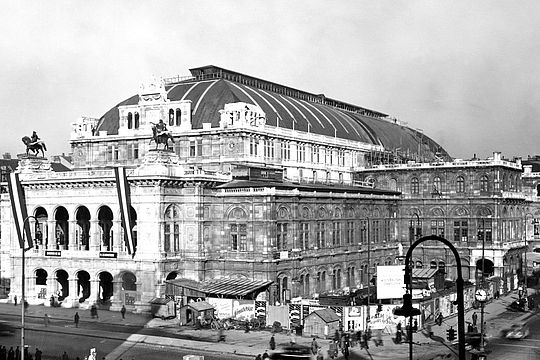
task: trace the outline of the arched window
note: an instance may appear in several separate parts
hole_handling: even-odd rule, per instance
[[[421,269],[423,266],[422,262],[420,261],[416,261],[416,263],[415,267]]]
[[[483,192],[487,192],[489,189],[489,180],[487,176],[486,175],[482,175],[480,179],[480,191]]]
[[[537,189],[537,193],[536,196],[540,196],[540,184],[537,184],[536,189]]]
[[[134,128],[137,129],[138,129],[140,124],[139,123],[139,119],[140,117],[138,112],[135,112],[134,121]]]
[[[435,177],[433,180],[433,184],[434,190],[436,190],[440,192],[442,189],[441,182],[441,178],[439,177]]]
[[[180,224],[181,216],[180,209],[175,205],[170,205],[165,212],[164,223],[164,243],[163,247],[165,252],[178,252],[180,249]]]
[[[122,290],[129,291],[135,291],[137,290],[136,281],[136,277],[133,273],[129,272],[127,272],[123,274],[122,279]]]
[[[411,180],[411,193],[414,194],[418,194],[419,192],[419,179],[417,177],[413,177]]]
[[[127,118],[127,125],[128,129],[132,129],[133,125],[133,121],[132,114],[133,113],[129,112]]]
[[[437,262],[435,261],[431,261],[430,264],[430,269],[436,269],[437,267]]]
[[[456,191],[459,193],[464,193],[465,191],[465,181],[463,177],[464,176],[458,176],[456,180]]]
[[[180,126],[181,124],[181,111],[178,107],[175,112],[176,116],[175,122],[176,126]]]
[[[175,117],[174,116],[174,111],[175,110],[171,109],[169,111],[169,126],[174,126],[175,123],[174,122]]]

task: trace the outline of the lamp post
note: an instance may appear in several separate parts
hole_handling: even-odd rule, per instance
[[[370,256],[371,250],[369,234],[369,220],[367,217],[362,219],[365,221],[364,226],[363,224],[363,229],[367,243],[367,263],[368,261],[367,270],[367,286],[368,290],[367,301],[367,310],[365,326],[365,330],[369,329],[368,328],[368,324],[370,321],[370,264]]]
[[[395,309],[394,314],[398,316],[409,316],[411,317],[420,314],[420,310],[412,307],[412,267],[410,263],[412,252],[416,246],[428,240],[435,240],[443,243],[450,248],[456,260],[457,274],[456,284],[458,313],[458,341],[459,359],[462,360],[466,359],[465,346],[464,293],[463,295],[464,281],[462,275],[461,259],[458,252],[452,243],[441,237],[434,235],[430,235],[418,239],[408,250],[405,259],[405,271],[404,282],[406,286],[406,293],[403,297],[404,303],[402,307]],[[409,359],[413,360],[412,347],[412,332],[411,335],[411,340],[409,344]]]
[[[32,218],[37,222],[36,217],[30,215],[25,218],[23,222],[23,239],[22,243],[23,243],[22,251],[21,268],[22,268],[21,273],[21,334],[21,360],[26,360],[24,359],[25,353],[24,355],[25,343],[25,312],[26,308],[25,291],[25,252],[31,248],[25,248],[26,243],[25,240],[26,231],[24,230],[27,224],[28,220]]]

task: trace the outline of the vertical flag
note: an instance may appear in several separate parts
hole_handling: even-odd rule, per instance
[[[133,234],[132,229],[134,225],[130,216],[130,211],[131,207],[129,185],[126,174],[125,168],[121,167],[115,167],[116,186],[117,188],[118,197],[121,213],[121,218],[124,231],[125,244],[130,255],[135,256],[135,242]]]
[[[10,172],[8,179],[8,184],[13,215],[21,249],[29,249],[33,247],[33,243],[30,230],[30,226],[28,222],[25,225],[25,220],[28,216],[27,211],[24,191],[20,182],[18,173]],[[25,238],[27,242],[25,247]]]

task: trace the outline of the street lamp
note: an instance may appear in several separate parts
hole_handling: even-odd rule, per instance
[[[362,219],[364,222],[362,231],[364,232],[366,240],[367,240],[367,260],[368,264],[367,267],[367,285],[368,289],[367,300],[367,312],[365,326],[365,330],[369,329],[368,328],[368,324],[370,321],[370,264],[370,256],[371,250],[369,234],[369,220],[367,217]]]
[[[412,316],[420,314],[419,310],[412,307],[412,270],[411,261],[412,251],[420,244],[429,240],[435,240],[444,243],[452,252],[455,258],[457,273],[456,283],[458,314],[458,340],[459,359],[461,360],[466,358],[465,350],[464,311],[464,283],[462,275],[461,259],[458,252],[452,243],[442,237],[434,235],[430,235],[418,239],[408,250],[405,259],[405,271],[404,282],[406,286],[406,293],[403,295],[404,305],[395,309],[394,314],[398,316],[408,316],[412,318]],[[413,360],[412,347],[412,331],[411,334],[411,340],[409,344],[409,359]]]
[[[23,247],[21,248],[22,252],[21,271],[22,275],[21,280],[21,360],[24,360],[25,338],[25,312],[26,308],[25,291],[25,252],[32,247],[25,248],[26,243],[25,240],[26,231],[24,230],[26,226],[29,219],[34,219],[35,222],[37,222],[37,217],[29,215],[25,218],[23,222],[23,239],[22,244],[23,242]]]
[[[483,289],[478,289],[475,293],[475,298],[481,305],[481,328],[480,345],[480,349],[479,349],[482,353],[485,351],[484,344],[484,329],[483,325],[484,321],[484,305],[487,299],[487,294],[485,290]]]

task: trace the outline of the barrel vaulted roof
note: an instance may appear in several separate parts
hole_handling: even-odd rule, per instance
[[[172,101],[187,100],[192,101],[192,125],[194,129],[201,129],[204,123],[211,123],[213,127],[219,127],[221,111],[227,103],[243,102],[257,105],[265,112],[267,125],[280,127],[383,146],[387,150],[413,154],[418,152],[448,155],[437,143],[420,131],[408,127],[380,112],[328,98],[320,94],[313,94],[213,66],[206,66],[199,68],[191,69],[192,77],[165,79],[168,99]],[[105,130],[110,134],[118,134],[119,118],[118,106],[137,105],[139,96],[135,95],[121,102],[106,113],[100,120],[97,131]]]

